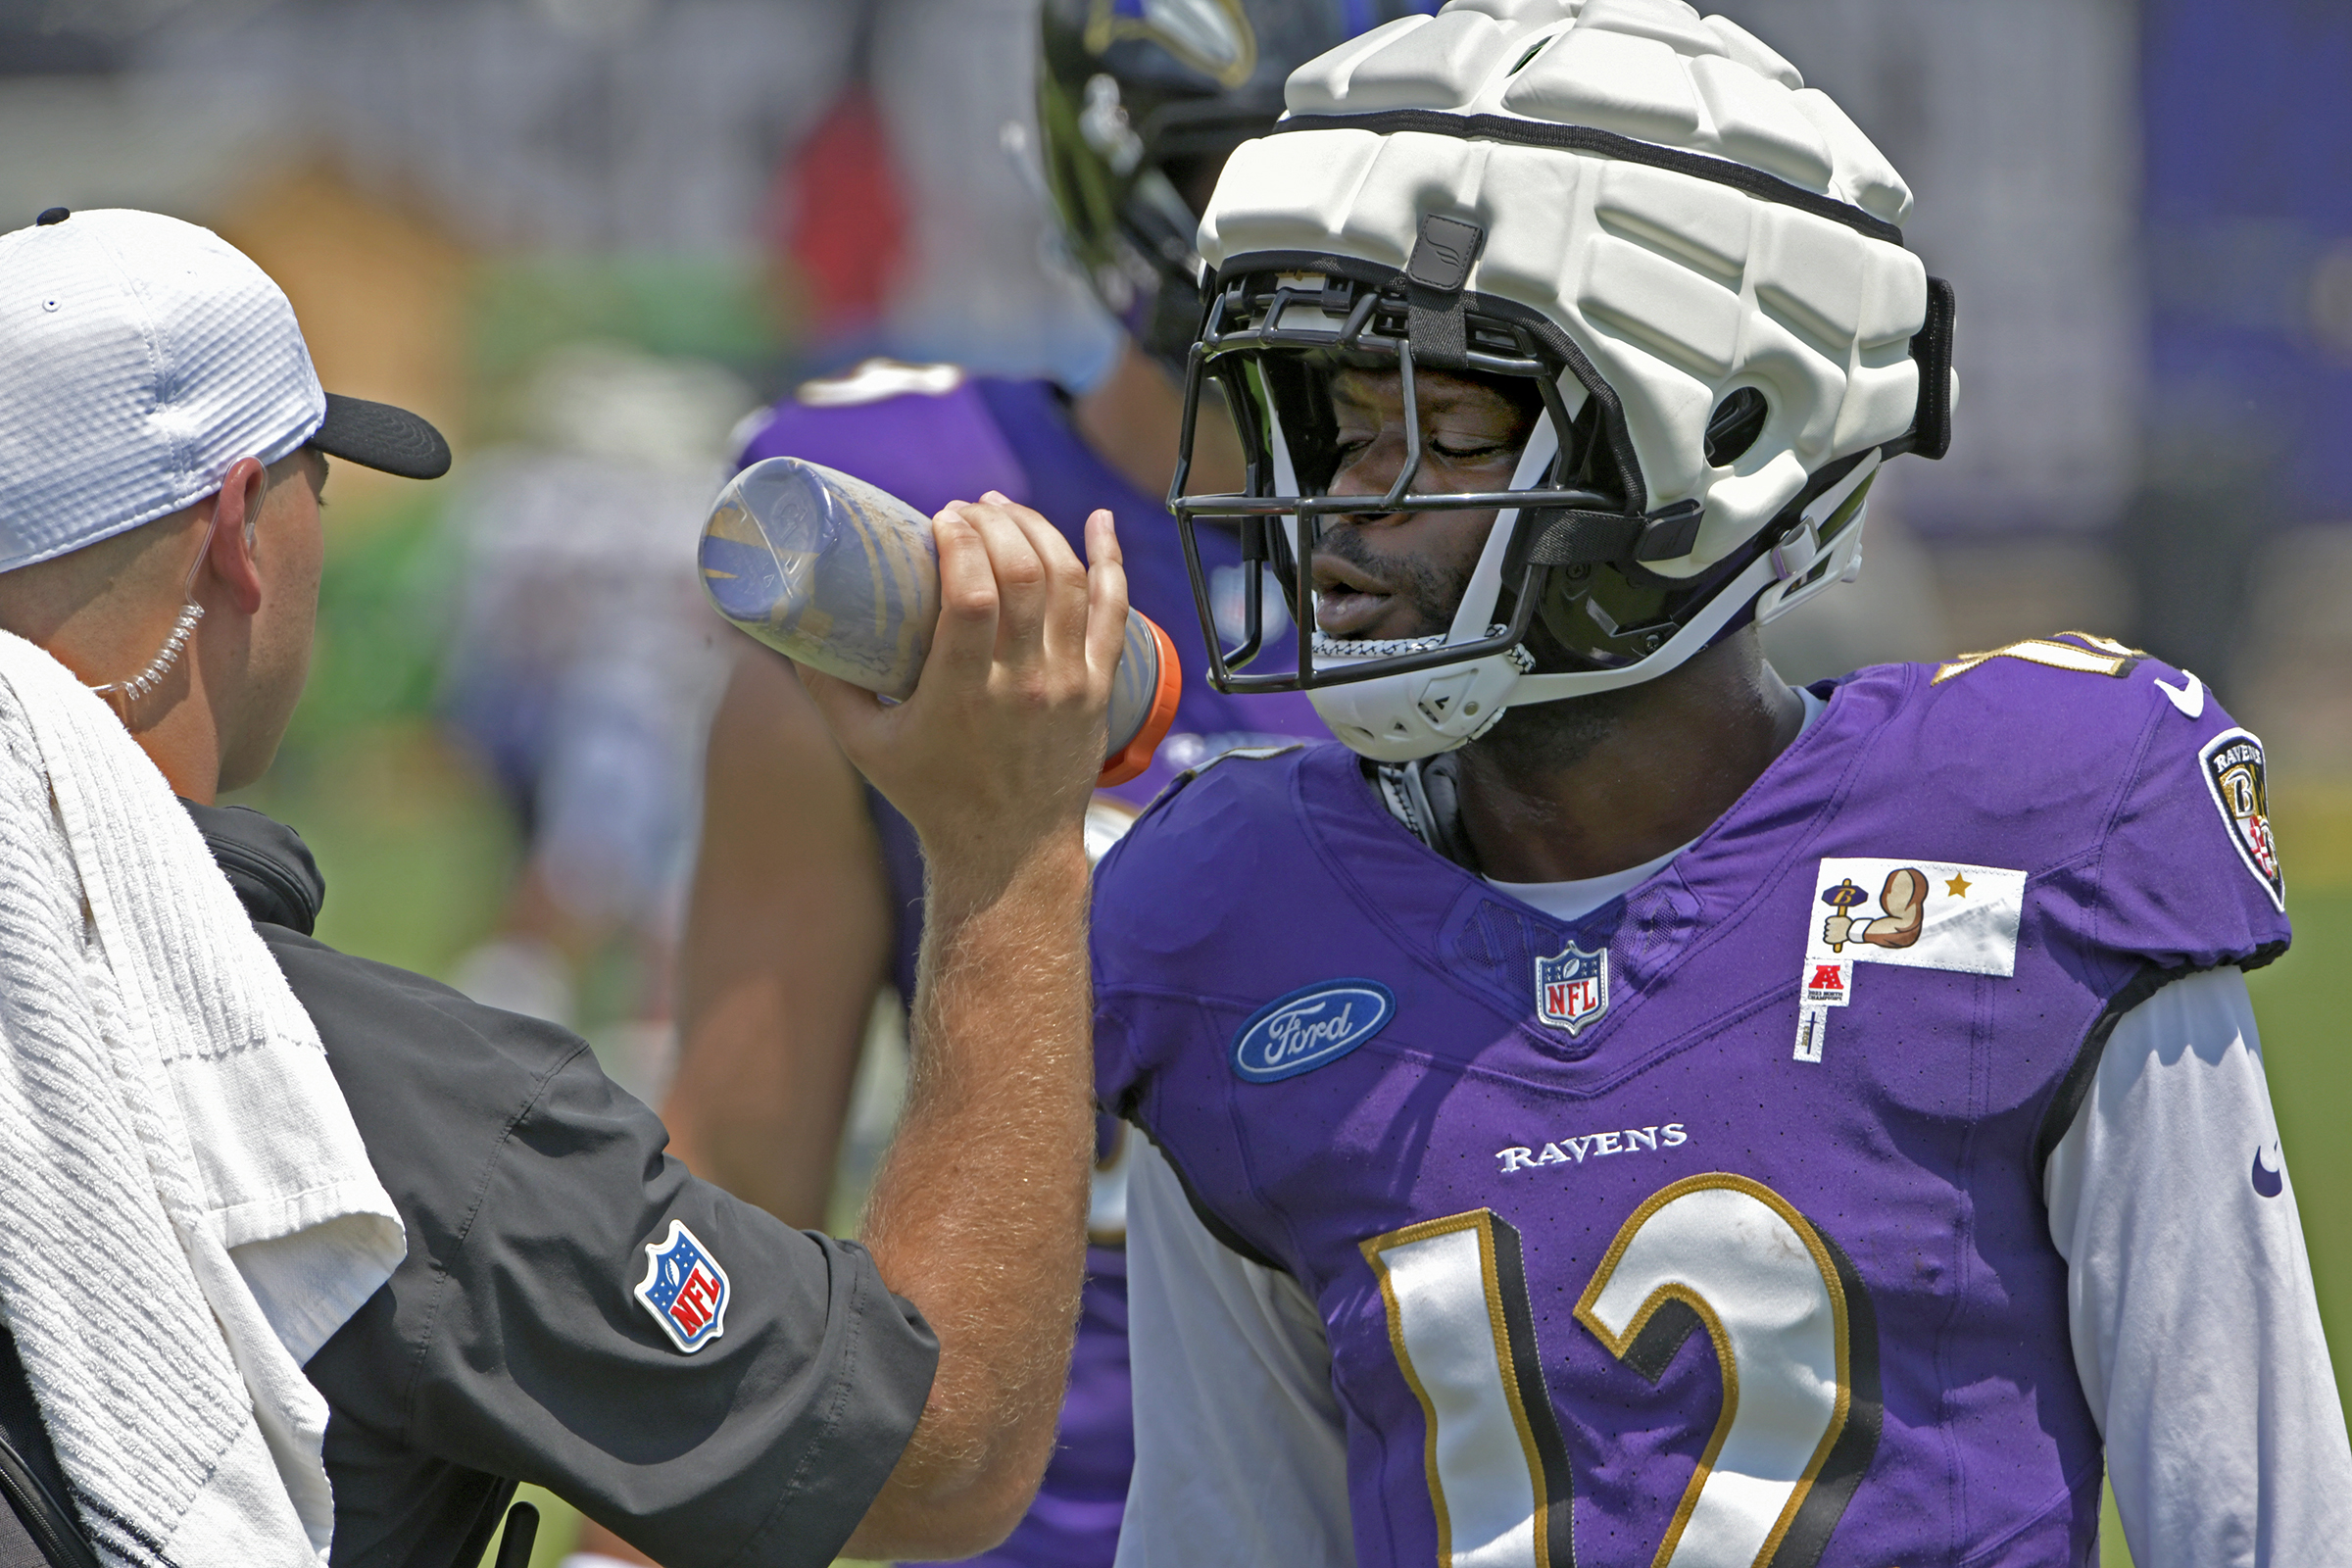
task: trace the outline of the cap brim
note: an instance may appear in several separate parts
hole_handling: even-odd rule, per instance
[[[307,443],[330,457],[400,476],[416,479],[435,479],[445,474],[452,465],[451,449],[442,434],[424,418],[394,406],[327,393],[325,417]]]

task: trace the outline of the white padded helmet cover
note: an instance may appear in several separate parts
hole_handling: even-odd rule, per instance
[[[1926,321],[1926,271],[1909,251],[1839,222],[1713,181],[1594,154],[1414,131],[1321,127],[1246,142],[1230,159],[1200,227],[1200,250],[1213,268],[1231,257],[1269,251],[1326,251],[1402,269],[1426,215],[1477,222],[1488,237],[1466,287],[1539,310],[1581,347],[1620,398],[1652,511],[1690,498],[1704,503],[1705,520],[1690,555],[1646,565],[1665,576],[1690,576],[1733,553],[1773,519],[1826,463],[1902,436],[1914,419],[1920,384],[1909,342]],[[1401,18],[1299,68],[1286,87],[1292,115],[1348,115],[1405,108],[1587,126],[1744,166],[1896,224],[1908,214],[1911,194],[1884,157],[1826,94],[1804,86],[1796,69],[1735,24],[1675,0],[1454,0],[1436,16]],[[1707,466],[1703,440],[1710,412],[1733,390],[1752,385],[1767,397],[1771,415],[1757,442],[1724,467]]]

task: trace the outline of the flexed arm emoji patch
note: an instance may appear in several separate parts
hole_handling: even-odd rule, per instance
[[[1823,900],[1836,909],[1824,922],[1823,939],[1838,953],[1850,941],[1886,949],[1906,949],[1916,944],[1922,930],[1929,886],[1925,874],[1918,867],[1904,866],[1888,874],[1879,897],[1883,914],[1875,918],[1853,918],[1847,911],[1864,901],[1861,891],[1849,878],[1823,895]]]
[[[2025,889],[2024,871],[1917,859],[1828,858],[1820,862],[1799,985],[1799,1020],[1794,1054],[1797,1060],[1819,1062],[1831,1008],[1846,1005],[1852,994],[1856,961],[2001,976],[2013,974]]]

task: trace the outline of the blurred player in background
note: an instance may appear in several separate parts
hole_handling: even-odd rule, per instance
[[[1129,333],[1119,358],[1098,384],[1074,394],[1051,383],[974,377],[954,367],[871,362],[843,378],[805,385],[753,432],[742,461],[793,455],[846,470],[927,510],[994,490],[1036,508],[1072,535],[1097,506],[1119,517],[1134,604],[1176,636],[1189,677],[1174,728],[1152,768],[1095,813],[1098,847],[1176,773],[1231,749],[1325,733],[1302,699],[1244,705],[1200,681],[1204,656],[1177,536],[1163,510],[1180,432],[1182,365],[1200,312],[1193,238],[1200,209],[1231,148],[1273,122],[1290,70],[1368,26],[1427,7],[1391,0],[1192,0],[1145,5],[1048,0],[1043,16],[1038,103],[1048,178],[1070,252]],[[784,660],[745,642],[714,721],[706,779],[705,829],[688,917],[693,942],[680,978],[681,1061],[664,1112],[679,1151],[698,1172],[806,1227],[825,1222],[862,1041],[878,986],[909,995],[922,872],[910,831],[840,758]],[[1123,1147],[1116,1123],[1105,1123],[1078,1348],[1055,1458],[1032,1513],[988,1562],[1024,1565],[1107,1564],[1114,1550],[1132,1454],[1125,1346]],[[1220,622],[1239,629],[1245,581],[1235,538],[1203,541]],[[1240,483],[1238,444],[1213,412],[1202,422],[1201,484]]]
[[[661,358],[610,343],[575,343],[549,353],[521,396],[521,438],[475,458],[451,518],[466,557],[466,591],[442,699],[447,721],[497,780],[527,845],[525,864],[496,935],[460,961],[455,983],[477,1001],[592,1031],[614,1077],[648,1099],[659,1097],[668,1056],[668,980],[694,838],[700,754],[725,659],[690,562],[677,548],[725,475],[729,432],[752,399],[728,372],[700,361]],[[617,1023],[582,1017],[581,991],[591,965],[615,949],[628,973]]]
[[[1117,1561],[1126,1568],[1679,1565],[2081,1564],[2094,1560],[2104,1467],[2138,1568],[2352,1563],[2352,1461],[2244,979],[2289,943],[2262,748],[2190,673],[2081,631],[1791,688],[1764,660],[1756,628],[1852,575],[1881,465],[1949,449],[1953,295],[1904,243],[1911,191],[1840,106],[1751,33],[1676,0],[1460,0],[1298,71],[1285,125],[1231,158],[1200,232],[1216,270],[1201,361],[1250,412],[1252,486],[1197,506],[1266,531],[1269,574],[1315,592],[1311,667],[1258,683],[1309,694],[1342,744],[1231,756],[1169,789],[1096,868],[1097,1094],[1147,1133],[1129,1178],[1137,1460]]]

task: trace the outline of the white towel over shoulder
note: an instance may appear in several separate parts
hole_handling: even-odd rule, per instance
[[[321,1450],[328,1410],[300,1366],[383,1283],[405,1252],[402,1224],[372,1169],[315,1029],[165,780],[100,700],[38,647],[0,631],[0,1149],[8,1194],[0,1208],[0,1300],[86,1530],[105,1562],[148,1568],[307,1568],[326,1561],[333,1510]]]

